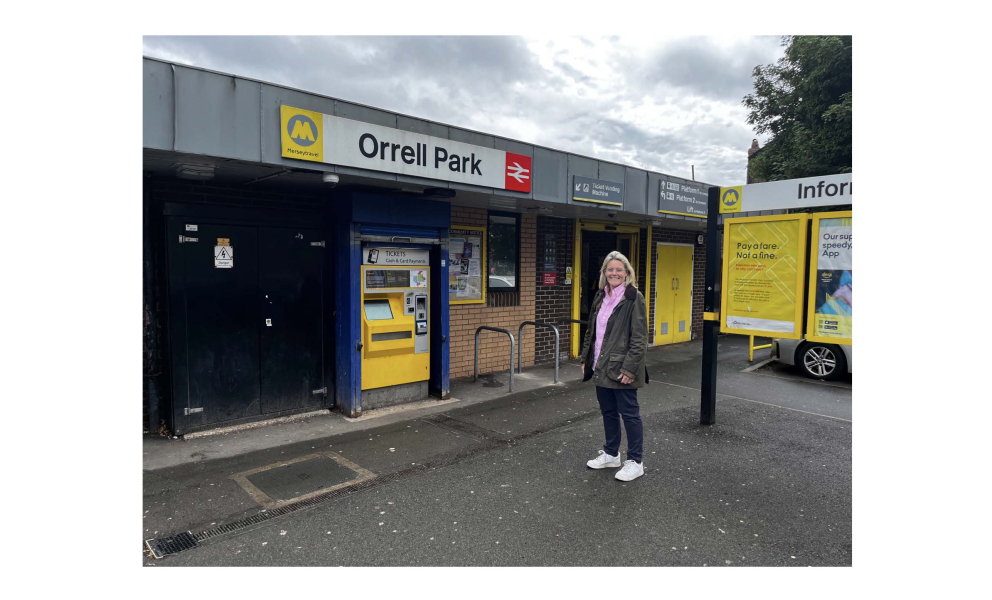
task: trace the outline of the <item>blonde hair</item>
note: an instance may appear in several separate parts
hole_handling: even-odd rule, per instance
[[[636,287],[636,275],[628,259],[620,251],[613,251],[607,255],[602,264],[600,272],[599,288],[603,289],[607,286],[606,271],[608,263],[613,260],[617,260],[622,263],[626,272],[625,285],[631,285]]]

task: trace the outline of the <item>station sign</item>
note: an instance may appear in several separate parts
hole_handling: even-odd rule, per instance
[[[852,258],[853,242],[853,222],[851,210],[842,212],[818,213],[813,215],[810,266],[810,277],[807,312],[807,339],[815,342],[845,344],[852,344],[853,326],[853,262]]]
[[[572,195],[572,200],[615,206],[623,208],[624,185],[622,183],[577,176],[573,176]]]
[[[852,173],[817,177],[812,177],[720,188],[720,214],[817,207],[815,206],[845,205],[852,204]]]
[[[797,339],[802,338],[802,315],[804,303],[804,284],[808,214],[794,214],[726,219],[724,235],[724,258],[721,321],[721,331],[727,333]]]
[[[663,213],[704,218],[707,216],[708,194],[709,186],[704,185],[697,182],[671,177],[660,180],[660,190],[658,212]]]
[[[527,193],[531,191],[532,173],[532,158],[528,156],[367,123],[281,105],[281,144],[283,157],[413,176]]]

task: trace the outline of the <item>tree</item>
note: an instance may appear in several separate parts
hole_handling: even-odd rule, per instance
[[[786,53],[776,64],[754,67],[754,93],[746,95],[741,103],[750,111],[747,120],[757,134],[770,133],[772,137],[748,163],[749,174],[755,182],[771,181],[852,172],[852,36],[786,36],[781,39]]]

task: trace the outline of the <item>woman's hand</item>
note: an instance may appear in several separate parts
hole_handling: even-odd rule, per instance
[[[581,368],[583,375],[585,372],[585,364],[583,360],[581,364]]]
[[[629,384],[633,382],[633,378],[628,376],[625,374],[621,374],[620,380],[619,381],[624,384]]]

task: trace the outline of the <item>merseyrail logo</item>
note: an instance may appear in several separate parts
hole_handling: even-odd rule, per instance
[[[291,117],[287,127],[291,140],[297,144],[306,147],[310,146],[316,142],[316,133],[317,128],[314,122],[308,117],[304,115],[296,115]]]
[[[296,159],[322,162],[323,158],[323,114],[285,106],[281,106],[282,142],[282,156]]]
[[[741,186],[720,188],[720,213],[735,213],[741,211],[741,197],[742,193]]]

